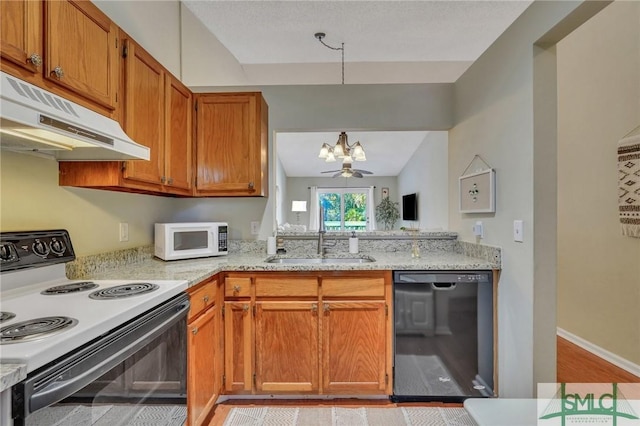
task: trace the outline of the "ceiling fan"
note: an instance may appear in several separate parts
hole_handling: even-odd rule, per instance
[[[336,173],[331,177],[340,177],[338,176],[347,177],[351,177],[362,178],[364,174],[373,174],[372,172],[365,170],[352,168],[352,164],[346,162],[342,164],[342,169],[337,170],[324,171],[320,173]]]

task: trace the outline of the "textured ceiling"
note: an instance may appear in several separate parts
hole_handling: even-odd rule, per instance
[[[326,33],[325,43],[335,47],[345,44],[346,83],[402,83],[455,82],[459,77],[532,2],[528,0],[493,1],[477,0],[406,1],[402,0],[376,1],[284,1],[186,0],[184,4],[228,50],[247,71],[263,75],[266,69],[287,81],[279,84],[289,84],[309,72],[320,73],[319,79],[307,84],[336,84],[335,68],[323,68],[324,64],[340,64],[342,53],[322,46],[314,36],[317,31]],[[367,162],[355,163],[354,167],[370,170],[379,176],[397,176],[424,138],[426,132],[348,132],[350,142],[361,141],[367,153]],[[277,153],[288,176],[328,176],[320,171],[340,169],[340,163],[325,163],[316,157],[322,142],[336,143],[338,132],[325,133],[278,133],[277,138]],[[390,144],[395,148],[390,152],[387,148]]]
[[[345,42],[345,62],[413,62],[436,61],[474,61],[532,2],[522,0],[500,1],[232,1],[188,1],[183,2],[236,58],[242,64],[272,64],[340,62],[340,53],[321,46],[313,35],[317,32],[326,32],[326,44],[338,47]]]

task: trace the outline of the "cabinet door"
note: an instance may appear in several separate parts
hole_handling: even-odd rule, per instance
[[[386,385],[386,339],[385,335],[386,313],[384,301],[343,301],[339,302],[323,302],[322,328],[323,342],[323,359],[322,363],[323,385],[323,393],[384,393]]]
[[[60,1],[44,1],[45,7],[45,78],[111,110],[115,109],[115,95],[117,87],[117,79],[118,61],[116,41],[117,26],[90,1]]]
[[[127,134],[135,141],[150,148],[150,161],[141,160],[127,161],[125,166],[124,179],[144,184],[153,189],[160,188],[164,177],[164,82],[165,72],[161,65],[146,52],[131,40],[125,40],[126,53],[125,64],[125,123],[124,128]]]
[[[263,181],[267,181],[266,160],[266,144],[263,144],[262,129],[262,97],[255,92],[245,94],[206,94],[198,97],[198,103],[196,133],[196,191],[202,195],[266,195],[262,189]],[[262,162],[264,158],[264,169]]]
[[[168,192],[178,192],[172,189],[183,189],[188,195],[192,188],[192,112],[193,104],[191,91],[174,77],[167,73],[166,82],[166,91],[165,108],[166,120],[165,151],[166,155],[165,162],[166,184],[170,188]]]
[[[199,317],[188,325],[188,347],[187,352],[188,356],[187,369],[188,374],[187,407],[187,426],[202,425],[214,404],[219,391],[219,381],[217,377],[221,374],[215,370],[216,363],[215,359],[220,356],[216,346],[216,328],[218,307],[214,305],[207,309],[204,314]]]
[[[276,302],[257,302],[256,327],[256,391],[261,392],[317,392],[319,387],[318,373],[319,369],[318,358],[318,302],[298,302],[278,301]]]
[[[18,0],[14,1],[0,1],[0,15],[3,21],[0,27],[0,50],[2,58],[10,61],[23,69],[32,73],[37,73],[42,60],[42,5],[41,1]]]
[[[251,303],[247,300],[242,302],[225,302],[224,323],[225,337],[224,341],[225,361],[225,391],[251,391],[252,387],[253,359],[252,320],[250,307]]]

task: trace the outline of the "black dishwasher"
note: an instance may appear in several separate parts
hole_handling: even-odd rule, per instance
[[[394,271],[394,393],[391,399],[396,402],[411,401],[427,401],[460,402],[469,397],[494,397],[494,305],[492,271]]]

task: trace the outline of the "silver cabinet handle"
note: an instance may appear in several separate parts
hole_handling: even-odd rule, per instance
[[[166,177],[164,176],[162,176],[160,180],[163,185],[166,181]]]
[[[330,311],[330,305],[326,303],[323,304],[323,309],[325,313],[331,312]]]
[[[208,303],[209,299],[209,296],[207,295],[206,294],[203,298],[204,303]]]
[[[318,311],[318,305],[317,303],[313,303],[311,307],[311,311],[315,313],[316,312]]]
[[[249,306],[250,305],[247,304],[243,305],[243,310],[244,312],[248,312],[249,310]]]
[[[239,285],[234,285],[233,287],[233,291],[236,292],[240,292],[241,288]]]
[[[30,63],[37,67],[40,67],[42,64],[42,58],[39,54],[35,53],[32,53],[29,57],[28,59]]]
[[[196,327],[194,327],[192,331],[192,334],[195,335],[198,333],[198,328]]]
[[[58,67],[55,67],[53,71],[52,71],[58,79],[60,79],[64,77],[64,72],[61,66],[56,66]]]
[[[254,187],[254,182],[250,182],[249,181],[248,186],[249,189],[253,189]]]
[[[172,180],[174,179],[170,177],[168,180],[168,184],[171,185],[173,185],[174,180]]]

